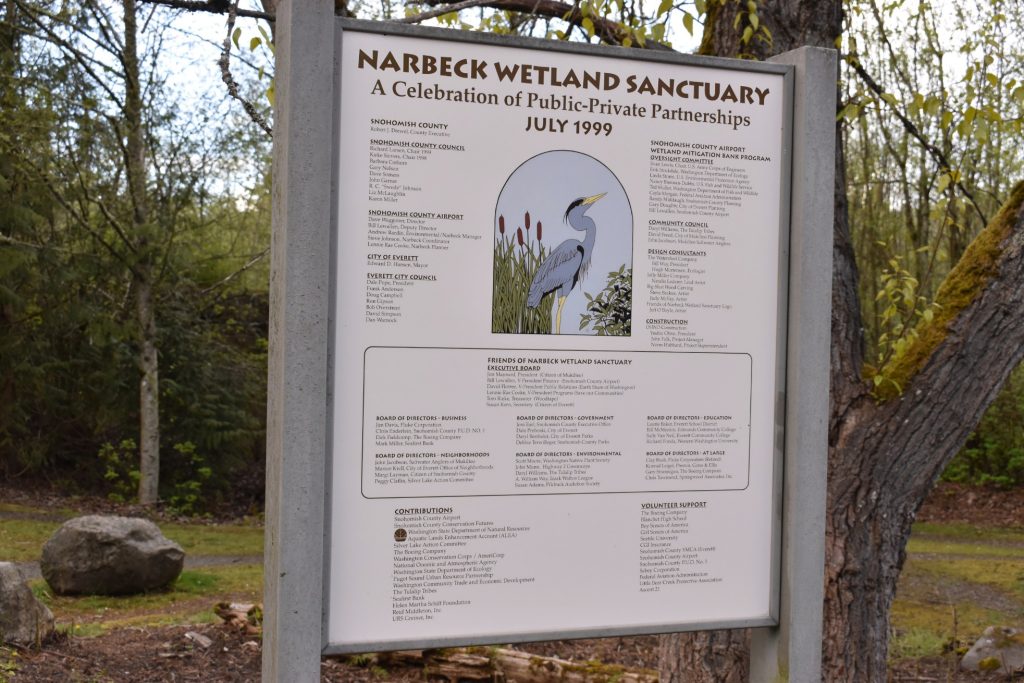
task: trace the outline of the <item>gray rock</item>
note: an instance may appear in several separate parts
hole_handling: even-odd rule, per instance
[[[180,546],[166,538],[155,524],[145,519],[95,515],[73,518],[60,527],[43,547],[40,569],[45,580],[55,592],[62,595],[75,594],[120,595],[138,593],[167,586],[178,577],[183,567],[185,554]]]
[[[12,563],[0,561],[0,642],[8,642],[26,646],[33,646],[46,638],[54,631],[54,617],[50,610],[35,597],[18,568]]]
[[[1014,628],[990,626],[963,657],[960,664],[961,669],[966,671],[999,672],[1009,675],[1024,669],[1024,634]]]

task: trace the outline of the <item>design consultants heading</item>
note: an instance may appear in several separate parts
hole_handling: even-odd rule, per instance
[[[357,69],[369,68],[378,71],[424,75],[431,75],[472,80],[485,80],[493,75],[501,82],[612,92],[623,88],[627,93],[764,106],[771,89],[711,81],[668,78],[652,78],[631,73],[624,78],[617,73],[605,71],[579,71],[575,69],[561,70],[556,67],[520,63],[514,64],[493,63],[473,58],[458,58],[426,54],[381,52],[377,50],[364,51],[359,49]]]

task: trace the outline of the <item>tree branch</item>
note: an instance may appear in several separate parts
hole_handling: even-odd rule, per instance
[[[596,35],[606,44],[621,45],[628,38],[636,44],[641,44],[631,30],[614,21],[585,13],[578,6],[555,0],[483,0],[473,6],[480,6],[505,11],[517,12],[537,16],[560,19],[572,24],[580,24],[584,18],[589,18],[593,23]],[[652,49],[674,51],[667,45],[649,39],[642,42],[643,47]],[[444,4],[444,0],[423,0],[422,4],[433,7]],[[444,9],[442,14],[454,11],[451,9]]]
[[[101,88],[122,112],[125,105],[104,79],[101,77],[93,67],[94,63],[101,68],[105,68],[102,63],[90,56],[83,53],[66,40],[60,36],[37,16],[37,12],[55,21],[62,21],[37,7],[28,5],[22,0],[14,0],[19,10],[38,28],[47,36],[47,40],[51,42],[67,54],[71,56],[89,76],[97,87]]]
[[[218,14],[223,14],[229,10],[229,3],[225,0],[138,0],[143,4],[150,4],[164,6],[176,9],[181,9],[192,12],[204,12]],[[236,9],[237,16],[264,20],[270,22],[274,22],[274,16],[266,12],[254,10]]]
[[[227,276],[218,282],[200,291],[200,295],[205,295],[216,289],[225,285],[254,266],[269,253],[271,247],[267,247],[261,252],[252,258],[240,268]]]
[[[227,87],[229,93],[232,97],[240,102],[251,120],[259,126],[270,138],[274,135],[271,127],[250,101],[241,96],[238,85],[230,71],[230,58],[232,35],[238,10],[238,0],[234,0],[229,6],[226,35],[222,45],[221,56],[218,61],[223,81]]]
[[[466,9],[479,6],[488,1],[486,0],[463,0],[460,2],[453,3],[449,5],[431,10],[415,15],[396,20],[399,23],[403,23],[412,24],[417,23],[453,12],[457,12]]]
[[[890,108],[908,133],[917,140],[944,172],[951,173],[953,166],[943,152],[925,137],[913,122],[894,106]],[[885,91],[866,70],[855,55],[844,55],[846,60],[869,88],[881,98]],[[986,225],[989,221],[972,194],[959,179],[952,182],[968,200],[981,220],[982,225]]]

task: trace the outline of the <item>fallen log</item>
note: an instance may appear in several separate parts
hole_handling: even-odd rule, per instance
[[[395,652],[380,656],[380,663],[385,666],[392,665],[422,667],[426,679],[451,683],[493,682],[526,683],[658,683],[658,672],[646,669],[632,669],[616,664],[608,664],[596,661],[575,662],[552,657],[544,657],[512,649],[492,647],[462,648]]]

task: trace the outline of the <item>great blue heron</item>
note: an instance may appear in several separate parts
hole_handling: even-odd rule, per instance
[[[527,299],[527,307],[536,309],[544,296],[556,290],[558,305],[555,320],[555,334],[560,334],[560,323],[562,311],[568,294],[585,275],[590,266],[592,253],[596,240],[596,225],[591,217],[586,216],[587,210],[607,193],[603,193],[591,196],[579,198],[570,203],[565,213],[564,218],[572,228],[585,233],[584,240],[567,239],[550,252],[536,273],[530,286]]]

